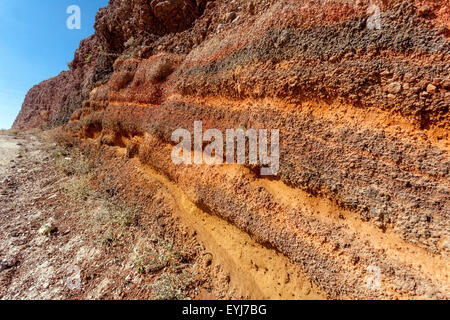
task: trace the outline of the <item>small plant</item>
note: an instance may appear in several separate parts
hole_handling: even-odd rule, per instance
[[[82,175],[90,175],[92,176],[94,174],[93,169],[94,167],[93,162],[85,158],[82,158],[78,160],[75,167],[76,173]]]
[[[90,62],[92,57],[92,54],[91,51],[85,59],[85,63],[89,63]]]
[[[39,229],[39,233],[42,235],[49,237],[54,233],[57,232],[57,228],[54,226],[50,224],[45,224]]]
[[[136,260],[137,270],[139,274],[153,273],[158,272],[166,268],[170,271],[175,272],[185,267],[186,265],[182,263],[183,259],[183,252],[175,248],[172,241],[167,241],[163,240],[154,248],[150,248],[146,245],[142,245],[136,249],[137,256]]]
[[[146,269],[144,265],[138,262],[137,266],[137,270],[138,274],[142,275],[146,273]]]
[[[59,127],[52,130],[48,131],[43,134],[43,138],[48,141],[53,142],[64,148],[69,148],[73,147],[73,142],[74,140],[71,134],[66,131],[63,128]]]
[[[110,225],[119,226],[126,228],[130,227],[136,219],[136,212],[132,209],[125,206],[119,203],[112,197],[106,192],[103,196],[105,202],[105,206],[103,212],[103,218],[102,216],[103,223]]]
[[[94,210],[90,210],[83,214],[83,218],[98,235],[97,242],[101,247],[110,247],[115,246],[120,243],[122,236],[135,221],[135,211],[122,206],[108,203],[107,201],[112,201],[111,199],[105,198],[100,201],[101,197],[97,197],[100,206]]]
[[[134,37],[131,37],[130,39],[126,41],[124,45],[125,47],[129,47],[133,46],[133,45],[135,41]]]
[[[185,292],[187,288],[194,280],[195,275],[186,269],[190,266],[183,262],[185,259],[185,253],[174,246],[173,241],[160,240],[157,245],[145,243],[138,245],[135,251],[137,255],[136,260],[137,273],[141,275],[163,271],[156,282],[152,285],[153,299],[158,300],[178,300],[187,299]]]
[[[112,223],[117,224],[118,224],[123,227],[130,227],[135,219],[135,213],[133,210],[126,208],[118,206],[115,206],[115,208],[109,211],[112,219]]]
[[[64,189],[67,191],[68,195],[72,201],[77,201],[86,200],[89,195],[91,194],[91,190],[89,186],[89,183],[86,178],[73,177],[71,180],[64,185]]]
[[[139,274],[144,274],[157,272],[163,269],[167,266],[167,260],[165,256],[156,250],[146,251],[143,255],[141,255],[136,258],[137,272]]]
[[[117,243],[118,240],[114,232],[110,227],[102,236],[101,244],[108,247],[113,246]]]
[[[152,285],[153,296],[151,297],[155,300],[184,300],[188,298],[184,292],[187,288],[192,282],[194,277],[189,271],[183,270],[183,272],[179,274],[175,274],[166,272],[162,273],[158,280]]]
[[[56,166],[58,169],[60,171],[66,175],[69,176],[73,175],[75,173],[75,169],[73,165],[72,161],[70,158],[66,158],[61,154],[63,153],[59,152],[56,161]]]

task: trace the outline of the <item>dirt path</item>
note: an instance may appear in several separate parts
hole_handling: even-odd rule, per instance
[[[78,232],[78,225],[71,225],[73,216],[79,208],[68,205],[63,186],[69,179],[57,169],[53,156],[57,145],[43,144],[38,137],[31,135],[15,135],[1,134],[0,139],[0,210],[0,261],[0,299],[56,299],[77,298],[84,294],[81,290],[81,277],[79,261],[93,262],[99,253],[96,248],[84,240],[85,234]],[[43,235],[41,228],[46,225],[56,229],[51,231],[52,235]]]
[[[0,275],[0,296],[4,299],[41,299],[62,297],[64,276],[61,272],[65,263],[52,254],[58,248],[50,238],[40,235],[38,231],[42,224],[51,219],[53,211],[58,204],[56,201],[59,191],[56,186],[60,178],[56,176],[54,170],[49,170],[49,158],[44,151],[41,144],[36,137],[20,135],[0,135],[0,179],[1,183],[0,210],[0,226],[2,230],[0,237],[0,255],[2,263]]]
[[[15,158],[19,155],[20,145],[19,146],[20,140],[16,136],[10,135],[1,135],[0,138],[0,177],[4,177],[8,168],[12,166]]]
[[[74,160],[71,155],[62,153],[56,144],[48,143],[35,136],[22,134],[0,134],[0,141],[0,236],[0,299],[152,299],[152,284],[158,283],[158,274],[145,275],[137,273],[135,245],[146,241],[146,234],[140,230],[130,231],[132,226],[124,226],[127,217],[122,210],[111,211],[111,198],[106,201],[84,183],[86,177],[73,171],[74,167],[85,163]],[[73,197],[80,197],[80,201],[76,201]],[[175,290],[169,291],[167,297]]]

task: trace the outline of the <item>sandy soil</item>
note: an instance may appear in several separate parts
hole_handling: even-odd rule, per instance
[[[99,253],[97,249],[83,241],[83,234],[78,234],[69,224],[71,219],[64,220],[64,216],[73,215],[78,208],[67,205],[67,200],[62,185],[69,179],[57,170],[49,148],[56,148],[56,145],[45,145],[34,135],[0,135],[0,171],[1,189],[0,226],[2,230],[0,237],[0,255],[2,263],[0,275],[0,298],[5,299],[53,299],[74,298],[79,295],[81,286],[80,261],[93,261]],[[43,235],[39,231],[47,223],[58,229],[52,236]]]
[[[1,149],[0,158],[0,173],[2,177],[4,177],[8,168],[14,163],[14,159],[18,156],[18,154],[20,147],[20,143],[17,137],[6,135],[2,135],[0,142],[0,151]]]

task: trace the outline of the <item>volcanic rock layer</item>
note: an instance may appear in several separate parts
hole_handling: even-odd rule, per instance
[[[261,243],[284,254],[329,298],[449,298],[450,209],[449,150],[450,58],[449,5],[440,1],[382,1],[370,10],[368,1],[217,1],[132,1],[126,6],[114,0],[98,14],[95,35],[82,44],[69,71],[32,89],[15,124],[17,128],[63,125],[76,141],[88,145],[93,152],[101,153],[107,148],[124,149],[129,158],[136,157],[142,167],[149,167],[166,177],[180,188],[191,202],[204,211],[228,221]],[[176,165],[170,160],[173,147],[172,133],[181,127],[193,133],[194,121],[202,121],[203,129],[280,129],[280,169],[275,177],[260,176],[260,165]],[[367,21],[379,10],[379,27],[371,28]],[[368,280],[374,273],[379,285],[369,285]],[[43,106],[51,109],[43,120]],[[88,63],[82,54],[94,57]],[[88,44],[97,51],[89,53]]]

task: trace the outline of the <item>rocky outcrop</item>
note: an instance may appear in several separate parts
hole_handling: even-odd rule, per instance
[[[83,101],[89,97],[89,93],[93,89],[94,83],[104,80],[108,78],[112,70],[111,66],[114,60],[111,55],[106,54],[102,52],[102,46],[95,35],[82,41],[79,48],[75,53],[74,60],[69,64],[70,70],[61,72],[58,76],[45,81],[33,87],[27,94],[21,110],[14,123],[13,128],[20,129],[43,128],[51,128],[67,123],[75,110],[79,109]]]
[[[450,209],[449,113],[450,93],[449,5],[431,1],[386,1],[380,4],[380,29],[369,27],[367,21],[374,11],[368,11],[369,1],[261,1],[246,1],[183,2],[177,1],[130,2],[125,8],[115,1],[98,14],[96,36],[107,50],[121,53],[112,66],[112,75],[103,75],[65,128],[81,144],[95,154],[113,150],[159,172],[178,185],[192,202],[204,211],[225,219],[291,259],[329,298],[449,298]],[[171,161],[172,133],[181,127],[193,133],[194,121],[202,120],[203,130],[247,128],[280,130],[280,169],[276,177],[267,178],[259,174],[261,165],[176,165]],[[367,277],[374,269],[381,280],[380,287],[367,286]],[[118,21],[114,28],[104,21]],[[185,24],[172,24],[180,18]],[[161,24],[164,15],[170,22]]]
[[[122,51],[125,47],[130,46],[136,47],[138,44],[149,43],[159,37],[169,33],[180,32],[187,29],[204,11],[207,0],[154,0],[150,1],[144,0],[136,0],[128,1],[112,0],[106,8],[100,10],[97,16],[95,27],[97,36],[106,44],[107,48],[113,51],[118,52]]]
[[[111,0],[106,8],[100,9],[96,17],[95,34],[81,42],[79,48],[75,53],[74,59],[69,65],[70,71],[64,71],[59,75],[32,88],[26,97],[20,112],[12,127],[16,129],[49,128],[67,123],[72,113],[81,107],[82,102],[88,98],[90,91],[108,78],[112,71],[112,63],[127,49],[133,53],[147,54],[153,49],[149,45],[162,36],[187,29],[204,11],[207,0],[173,0],[169,1],[155,0],[151,1],[143,0],[124,1],[118,0]],[[184,45],[177,50],[187,50]]]

